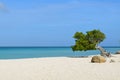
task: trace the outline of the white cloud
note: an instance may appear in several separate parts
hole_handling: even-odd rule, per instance
[[[0,9],[4,9],[5,7],[3,3],[0,3]]]
[[[0,3],[0,10],[6,12],[8,12],[8,10],[4,4],[2,3]]]

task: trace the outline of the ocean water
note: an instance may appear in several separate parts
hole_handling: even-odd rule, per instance
[[[13,59],[28,58],[34,58],[49,57],[64,57],[79,56],[86,56],[100,54],[100,51],[98,50],[82,51],[73,52],[71,48],[69,47],[0,47],[0,59]],[[120,47],[104,47],[104,50],[105,48],[108,52],[115,53],[115,52],[120,50]]]

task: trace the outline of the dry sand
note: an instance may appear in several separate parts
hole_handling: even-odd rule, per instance
[[[26,59],[22,59],[4,60],[0,60],[0,80],[120,80],[120,55],[114,55],[114,57],[110,58],[108,58],[106,63],[91,63],[91,57],[85,58],[78,58],[62,57],[44,58],[40,58]],[[110,63],[110,60],[113,59],[116,61],[114,63]]]

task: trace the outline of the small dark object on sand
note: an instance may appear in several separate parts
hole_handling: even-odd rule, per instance
[[[114,54],[120,54],[120,51],[118,51]]]

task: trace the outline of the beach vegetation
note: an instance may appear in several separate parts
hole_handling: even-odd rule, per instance
[[[75,40],[75,45],[72,46],[72,50],[75,51],[83,51],[92,50],[96,50],[97,49],[101,51],[101,55],[104,56],[109,54],[101,47],[97,45],[100,44],[106,37],[104,33],[99,30],[93,29],[95,30],[87,31],[86,33],[80,32],[76,32],[73,37]]]

